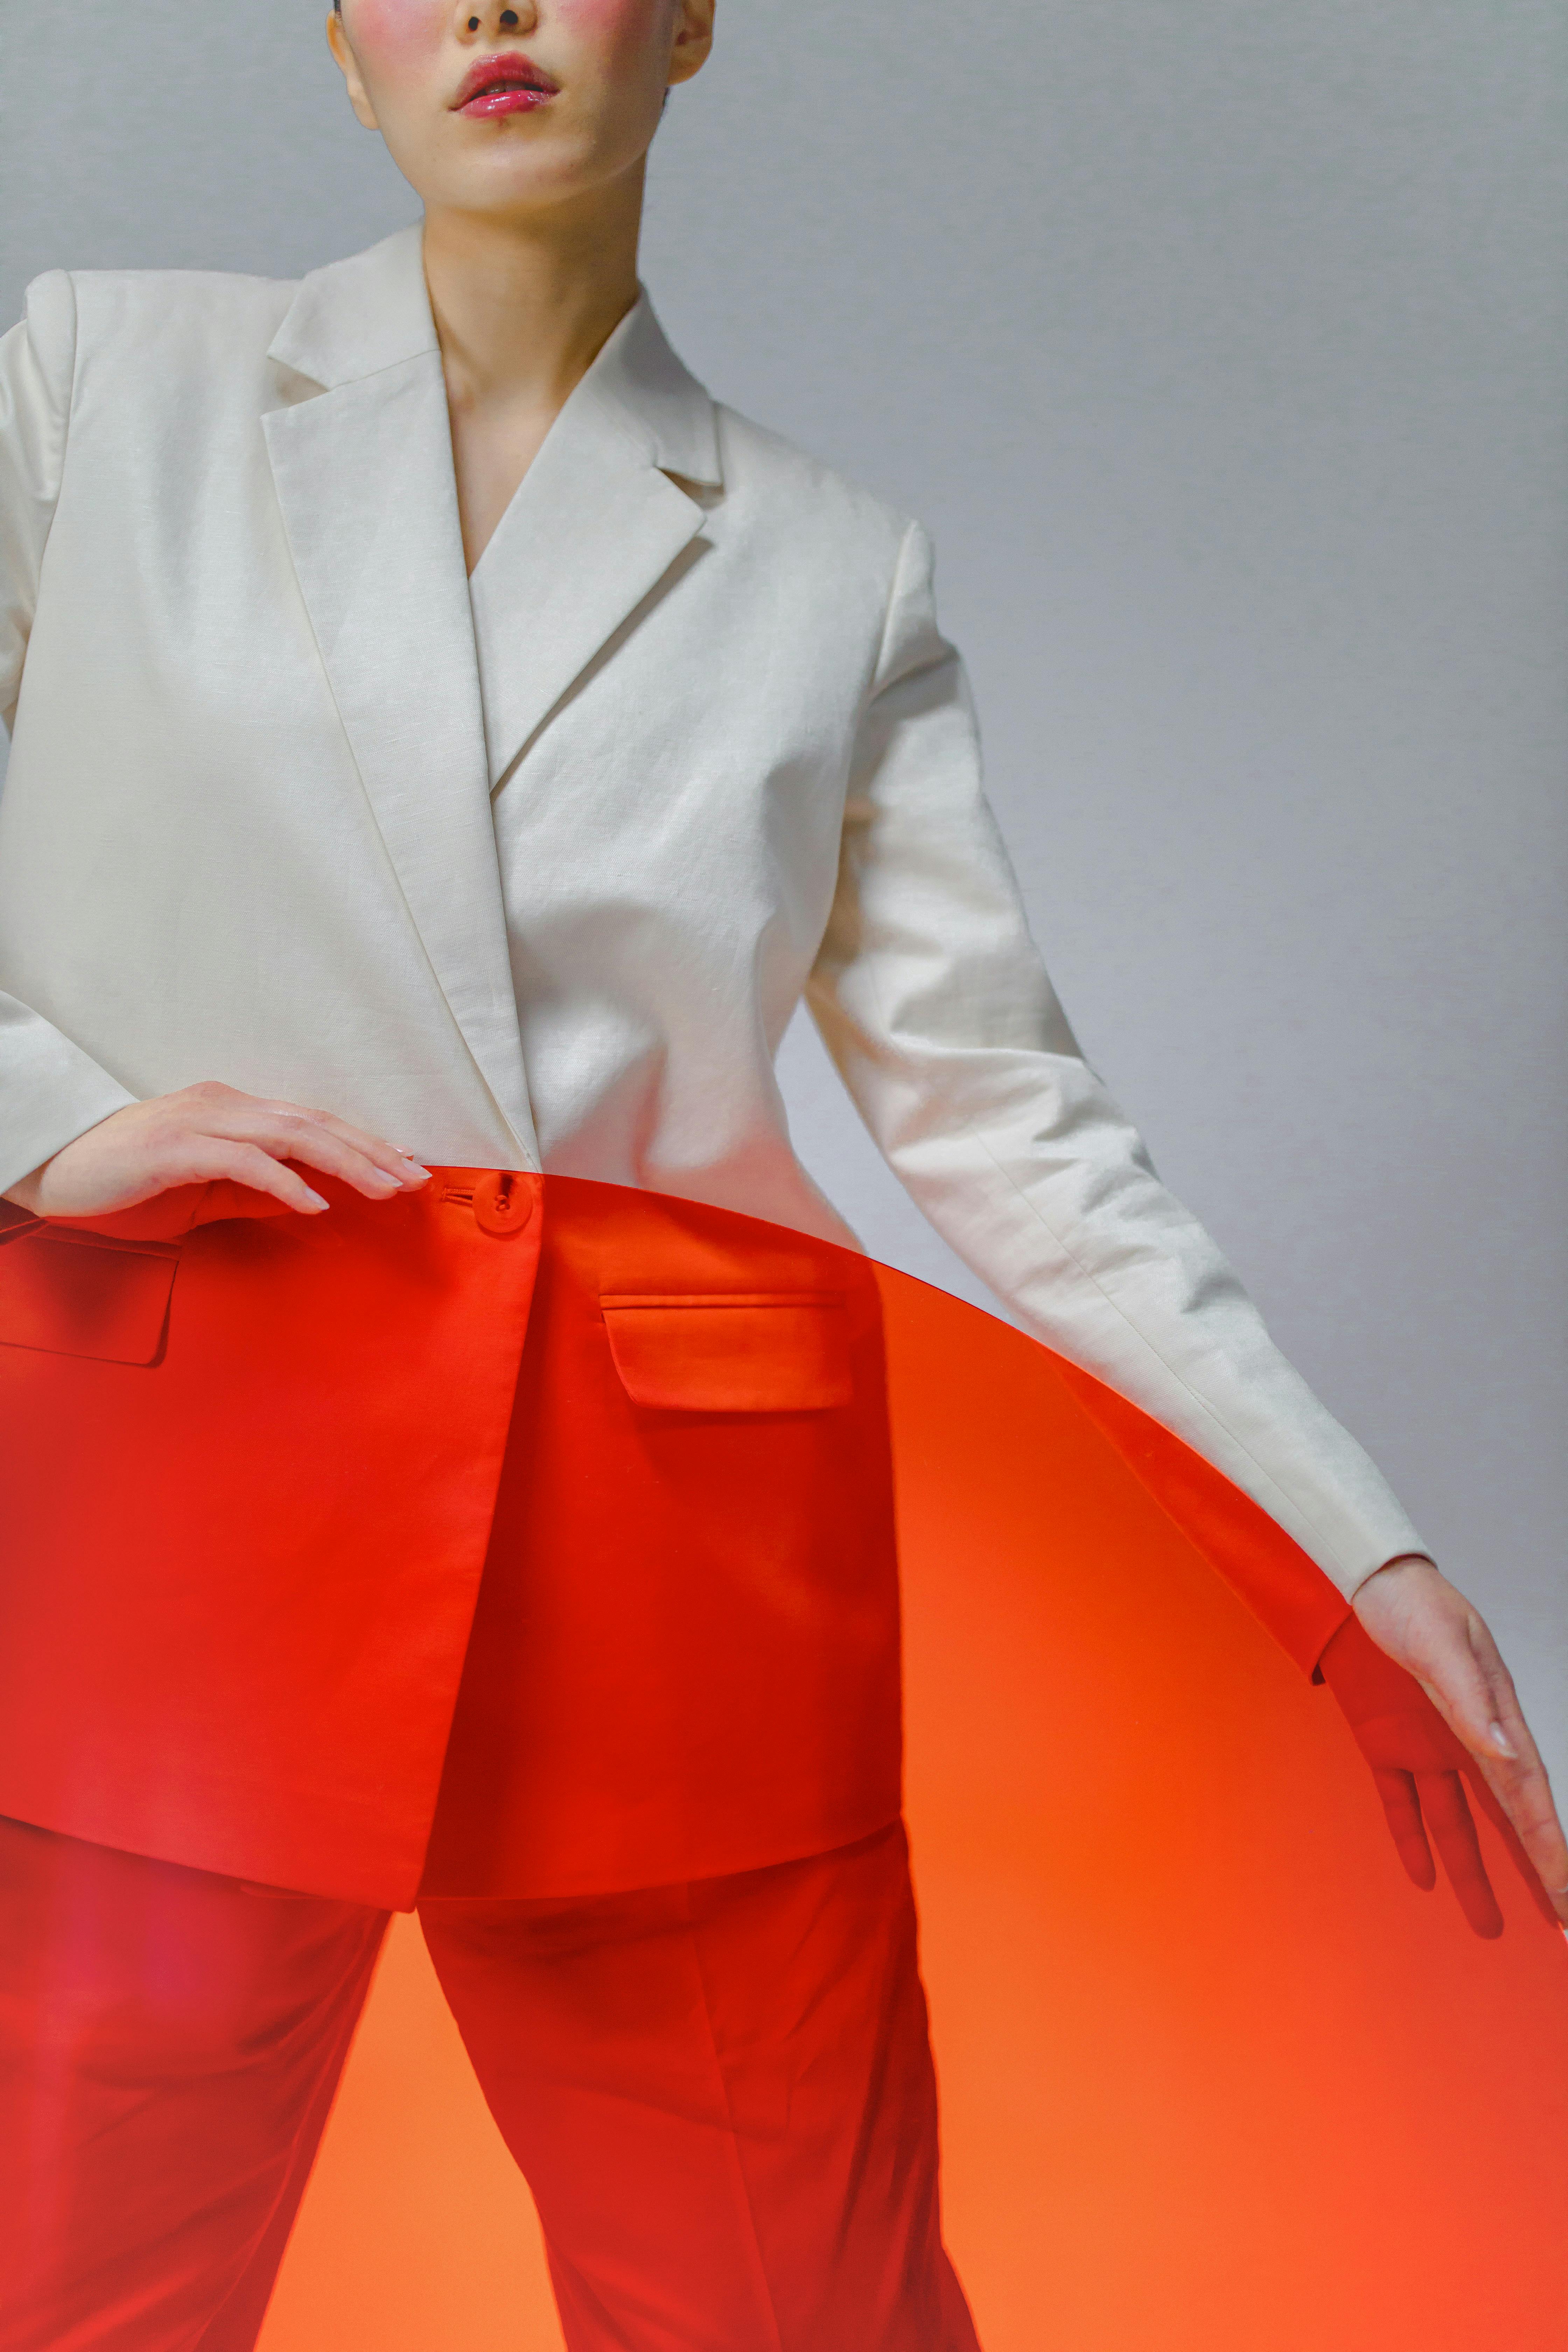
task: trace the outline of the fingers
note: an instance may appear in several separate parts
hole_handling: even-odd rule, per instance
[[[1444,1857],[1452,1878],[1457,1865],[1466,1878],[1475,1879],[1467,1846],[1475,1840],[1477,1826],[1465,1803],[1465,1788],[1456,1776],[1461,1769],[1474,1784],[1469,1802],[1485,1813],[1503,1843],[1532,1903],[1547,1923],[1568,1927],[1568,1875],[1554,1875],[1554,1853],[1541,1833],[1556,1826],[1536,1822],[1533,1852],[1529,1851],[1493,1784],[1502,1767],[1472,1758],[1433,1714],[1426,1717],[1386,1717],[1356,1725],[1353,1733],[1371,1768],[1394,1841],[1408,1876],[1426,1892],[1435,1885],[1436,1874],[1427,1833],[1434,1813],[1450,1823],[1458,1819],[1460,1844]],[[1496,1933],[1482,1905],[1471,1923],[1486,1918],[1477,1932]],[[1453,1791],[1445,1806],[1440,1790],[1452,1782]],[[1429,1797],[1428,1821],[1424,1824],[1421,1809]],[[1553,1903],[1546,1887],[1563,1890]]]
[[[1436,1629],[1426,1629],[1431,1636],[1428,1655],[1412,1670],[1447,1726],[1470,1753],[1496,1758],[1505,1756],[1510,1743],[1506,1736],[1499,1738],[1498,1708],[1490,1683],[1471,1643],[1468,1626],[1463,1617]]]
[[[395,1147],[325,1111],[251,1096],[213,1080],[127,1106],[74,1139],[26,1181],[37,1195],[23,1203],[35,1213],[63,1218],[94,1217],[131,1209],[190,1182],[226,1176],[302,1213],[318,1213],[327,1203],[298,1172],[273,1172],[290,1160],[337,1178],[372,1200],[388,1200],[425,1185],[431,1173]],[[255,1156],[236,1160],[233,1152],[242,1148]]]
[[[1475,1825],[1463,1786],[1458,1773],[1419,1774],[1416,1784],[1426,1825],[1468,1922],[1478,1936],[1493,1939],[1503,1932],[1503,1919],[1482,1860]]]
[[[325,1111],[282,1103],[268,1103],[265,1108],[289,1119],[300,1119],[364,1160],[373,1167],[390,1176],[401,1189],[418,1189],[429,1180],[430,1171],[395,1146]]]
[[[1531,1859],[1489,1779],[1493,1767],[1466,1755],[1463,1765],[1472,1808],[1485,1816],[1504,1844],[1536,1909],[1549,1925],[1568,1927],[1568,1885],[1563,1885],[1555,1904],[1546,1890],[1544,1867]]]
[[[428,1171],[392,1146],[328,1114],[286,1103],[236,1097],[227,1103],[214,1103],[203,1112],[202,1125],[206,1134],[255,1145],[278,1160],[288,1159],[332,1175],[372,1199],[389,1199],[405,1191],[417,1189],[428,1181]]]
[[[1465,1633],[1483,1689],[1484,1702],[1481,1707],[1480,1743],[1466,1741],[1477,1754],[1501,1755],[1506,1761],[1539,1759],[1510,1675],[1488,1625],[1477,1612],[1468,1609]]]
[[[1543,1765],[1530,1740],[1528,1753],[1509,1764],[1485,1757],[1475,1759],[1475,1769],[1479,1772],[1546,1896],[1552,1914],[1562,1927],[1568,1927],[1568,1847]]]
[[[1473,1741],[1456,1725],[1550,1899],[1559,1922],[1568,1927],[1568,1845],[1552,1796],[1549,1778],[1520,1705],[1511,1676],[1485,1622],[1472,1610],[1468,1630],[1471,1649],[1487,1692],[1487,1737],[1483,1744]],[[1498,1732],[1509,1752],[1500,1754]]]
[[[1423,1822],[1415,1780],[1409,1771],[1376,1768],[1373,1776],[1396,1849],[1408,1876],[1422,1891],[1431,1891],[1436,1883],[1436,1869]]]
[[[326,1211],[330,1204],[294,1171],[260,1147],[236,1139],[195,1139],[187,1156],[187,1171],[170,1180],[171,1184],[196,1181],[229,1181],[278,1199],[285,1207],[310,1216]]]

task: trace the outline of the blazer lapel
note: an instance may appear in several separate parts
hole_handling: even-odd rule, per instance
[[[669,592],[704,525],[705,507],[669,478],[717,488],[721,476],[712,403],[668,349],[645,295],[621,322],[564,406],[487,548],[469,583],[492,788],[499,784],[542,725],[626,624],[653,596]]]
[[[513,992],[489,787],[484,722],[458,511],[444,376],[424,280],[419,229],[305,278],[272,347],[272,359],[324,388],[264,417],[270,464],[298,578],[343,726],[412,918],[454,1017],[526,1162],[538,1164]]]

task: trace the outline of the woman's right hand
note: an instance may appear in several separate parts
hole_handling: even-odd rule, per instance
[[[254,1097],[213,1080],[128,1106],[75,1139],[3,1196],[33,1215],[83,1219],[131,1209],[176,1187],[226,1179],[275,1198],[284,1208],[318,1214],[330,1205],[286,1161],[299,1162],[339,1178],[373,1200],[389,1199],[427,1182],[430,1172],[400,1150],[324,1111]]]

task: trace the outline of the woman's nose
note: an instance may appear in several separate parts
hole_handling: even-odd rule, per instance
[[[464,29],[472,37],[531,31],[536,28],[539,18],[538,0],[521,0],[521,5],[498,7],[490,4],[476,11],[471,5],[460,13]]]

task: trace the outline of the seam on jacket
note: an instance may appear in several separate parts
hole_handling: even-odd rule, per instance
[[[1254,1467],[1266,1488],[1283,1501],[1321,1539],[1326,1553],[1347,1577],[1353,1571],[1308,1505],[1299,1503],[1239,1436],[1144,1332],[1043,1213],[997,1158],[983,1133],[970,1126],[958,1130],[955,1139],[976,1145],[1028,1214],[1049,1237],[1079,1276],[1101,1298],[1137,1341],[1192,1400],[1205,1420],[1227,1438]],[[887,1045],[905,1070],[913,1073],[912,1056],[899,1044],[897,1026],[889,1021],[873,970],[866,973]]]
[[[920,526],[912,519],[906,526],[900,541],[885,607],[883,623],[874,663],[862,706],[863,713],[885,688],[879,686],[892,636],[894,614],[903,584],[909,551]]]
[[[63,494],[64,479],[78,388],[80,347],[79,312],[74,272],[63,271],[69,293],[71,311],[71,362],[59,451],[58,479],[37,562],[38,592],[41,592],[42,572]],[[37,592],[33,619],[37,618]]]
[[[374,381],[381,375],[408,365],[417,360],[434,358],[439,362],[440,356],[438,346],[419,347],[356,374],[342,377],[334,383],[328,383],[309,371],[297,368],[292,362],[275,358],[270,345],[266,355],[277,366],[285,367],[306,381],[319,384],[321,396]],[[263,417],[288,411],[265,410],[260,412]],[[293,403],[288,407],[310,405],[306,403]]]
[[[977,1143],[994,1170],[1029,1214],[1049,1236],[1079,1275],[1111,1309],[1141,1345],[1171,1376],[1213,1425],[1232,1442],[1255,1469],[1268,1490],[1277,1495],[1319,1535],[1331,1557],[1348,1573],[1349,1566],[1308,1505],[1298,1501],[1197,1390],[1136,1323],[1098,1275],[1086,1266],[1073,1247],[1001,1162],[983,1134],[974,1132],[967,1139]]]
[[[595,386],[598,408],[611,428],[652,471],[666,472],[659,461],[661,452],[658,435],[626,405],[620,396],[600,386]]]
[[[1206,1423],[1221,1433],[1256,1470],[1261,1483],[1310,1528],[1344,1576],[1353,1573],[1336,1542],[1331,1541],[1310,1507],[1296,1499],[1287,1487],[1259,1461],[1253,1451],[1152,1340],[1046,1216],[1000,1161],[982,1132],[966,1126],[954,1139],[976,1144],[1031,1218],[1047,1234],[1079,1276],[1100,1297],[1154,1362],[1161,1366],[1192,1401]],[[866,973],[888,1049],[907,1072],[913,1073],[912,1056],[900,1045],[897,1026],[889,1020],[873,967]],[[903,578],[906,552],[920,525],[912,520],[905,531],[889,600],[878,666],[879,675],[890,629],[892,613]]]
[[[892,615],[904,581],[903,548],[924,531],[917,521],[909,525],[895,573],[875,669],[860,709],[856,730],[884,696],[916,680],[927,678],[950,667],[954,667],[964,675],[962,655],[933,623],[934,650],[878,683],[891,635]],[[966,709],[978,744],[981,729],[965,677]]]

